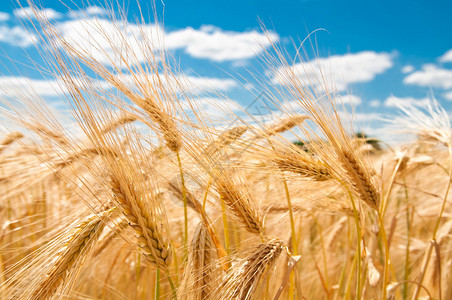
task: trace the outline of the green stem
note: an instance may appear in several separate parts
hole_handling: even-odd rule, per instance
[[[160,269],[157,268],[156,270],[155,285],[155,297],[153,297],[157,300],[160,299]]]
[[[177,294],[175,286],[168,271],[165,274],[169,283],[171,289],[172,295],[174,300],[177,300]]]

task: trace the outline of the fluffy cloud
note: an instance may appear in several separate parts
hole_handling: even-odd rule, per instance
[[[39,18],[49,19],[50,20],[55,19],[59,19],[63,17],[63,14],[60,13],[51,8],[46,8],[42,9],[36,9],[35,11]],[[24,8],[14,9],[13,13],[17,18],[26,19],[36,19],[35,13],[31,7],[26,7]]]
[[[401,71],[405,74],[410,73],[414,71],[414,67],[411,65],[407,65],[403,67]]]
[[[369,103],[370,107],[378,107],[382,104],[381,103],[379,100],[374,99],[373,101],[372,99]]]
[[[361,122],[368,122],[372,121],[381,120],[382,119],[382,115],[378,113],[354,113],[352,114],[352,118],[354,121]],[[347,115],[345,115],[344,118],[347,118]]]
[[[139,74],[132,75],[128,74],[118,75],[118,79],[125,84],[131,86],[138,86],[138,83],[148,82],[152,85],[163,84],[163,87],[167,88],[176,93],[183,93],[188,92],[194,94],[203,94],[211,92],[222,92],[238,86],[238,84],[235,80],[226,78],[202,77],[179,75],[169,77],[163,74],[158,77],[154,75],[146,76]]]
[[[231,60],[241,60],[250,58],[256,55],[271,44],[271,41],[278,41],[278,36],[272,33],[264,34],[256,31],[240,32],[224,31],[218,28],[210,26],[203,26],[199,31],[190,27],[172,32],[165,32],[159,26],[151,24],[143,25],[121,22],[115,22],[107,19],[91,18],[61,22],[57,26],[57,30],[62,37],[78,51],[80,51],[106,65],[135,65],[145,62],[152,50],[166,49],[180,49],[192,57],[208,59],[219,62]],[[127,61],[121,63],[121,59]]]
[[[344,104],[357,105],[362,103],[362,99],[358,96],[350,94],[351,95],[342,95],[340,99]]]
[[[413,73],[404,78],[403,82],[406,84],[410,84],[415,85],[431,87],[437,87],[447,89],[452,88],[452,70],[444,69],[432,64],[427,64],[422,67],[422,70]]]
[[[328,58],[320,58],[316,60],[296,64],[290,68],[284,67],[277,70],[273,80],[274,83],[283,84],[291,83],[286,79],[287,75],[292,76],[293,73],[299,79],[301,84],[312,86],[318,90],[322,90],[326,88],[334,88],[340,91],[346,90],[348,85],[361,82],[367,82],[373,80],[375,76],[384,72],[393,66],[392,58],[390,54],[386,53],[378,53],[371,51],[358,52],[360,53],[341,55],[335,55]]]
[[[448,51],[439,58],[440,62],[452,62],[452,49]]]
[[[4,12],[0,12],[0,21],[2,22],[6,21],[10,19],[10,15],[8,13]]]
[[[11,27],[2,25],[0,28],[0,42],[4,42],[13,46],[28,47],[34,44],[37,40],[37,36],[30,32],[29,32],[22,27],[18,26]]]
[[[108,11],[101,7],[97,6],[89,6],[85,8],[80,10],[76,10],[70,11],[68,15],[69,15],[70,18],[78,19],[83,18],[95,16],[103,16],[108,15]]]
[[[152,59],[149,49],[162,47],[151,42],[161,40],[161,36],[157,36],[161,31],[158,27],[151,25],[141,26],[134,24],[128,24],[105,19],[93,18],[60,22],[56,26],[59,35],[77,51],[81,53],[85,56],[90,57],[105,65],[113,65],[123,68],[145,62],[148,59]]]
[[[420,98],[406,97],[402,97],[390,96],[385,100],[384,104],[386,107],[390,107],[411,106],[416,106],[423,107],[428,106],[430,102],[429,98],[424,98],[418,99]]]
[[[68,90],[64,82],[61,78],[57,78],[48,80],[44,79],[36,79],[20,76],[4,76],[0,78],[0,96],[17,98],[24,97],[34,97],[38,96],[43,98],[48,97],[58,97],[68,93]],[[81,87],[86,87],[88,82],[94,86],[108,89],[111,87],[106,82],[93,79],[89,79],[85,78],[81,79],[73,78],[73,83]]]
[[[182,49],[188,54],[197,58],[205,58],[219,62],[234,60],[247,59],[255,56],[263,50],[279,39],[278,35],[270,32],[266,34],[255,31],[242,32],[224,31],[222,29],[212,26],[203,26],[198,30],[190,27],[172,32],[168,33],[166,37],[166,43],[169,49]]]
[[[223,118],[230,119],[231,114],[242,112],[243,108],[236,101],[229,99],[214,98],[208,97],[195,99],[190,101],[190,103],[185,101],[181,102],[182,106],[186,113],[191,114],[193,108],[199,113],[201,113],[206,116],[213,117],[214,119],[219,118]]]
[[[55,80],[45,80],[33,79],[25,77],[3,76],[5,77],[0,77],[0,96],[18,97],[39,96],[43,97],[50,96],[56,96],[60,95],[66,91],[59,82]]]
[[[184,81],[190,91],[194,92],[203,91],[225,91],[235,87],[238,85],[236,81],[232,79],[215,78],[207,77],[199,77],[185,76],[179,79]]]
[[[443,96],[444,98],[450,101],[452,101],[452,91],[450,91],[443,94]]]

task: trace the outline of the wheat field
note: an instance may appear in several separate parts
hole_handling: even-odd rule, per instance
[[[65,111],[74,120],[70,124],[62,112],[56,112],[38,99],[25,93],[20,99],[3,98],[1,116],[7,129],[0,144],[0,299],[452,299],[451,209],[449,192],[452,176],[452,145],[450,123],[446,112],[432,99],[430,108],[401,107],[400,125],[416,134],[417,139],[402,145],[387,145],[354,133],[353,113],[344,113],[341,99],[322,81],[323,92],[311,90],[289,67],[279,74],[286,85],[277,87],[269,83],[262,86],[281,111],[272,122],[262,123],[244,112],[240,115],[218,104],[225,117],[216,119],[200,107],[195,93],[190,93],[173,59],[136,32],[136,45],[126,44],[130,39],[118,32],[116,38],[125,41],[111,53],[100,53],[111,62],[108,67],[91,51],[84,51],[80,45],[96,47],[96,39],[74,45],[61,36],[51,22],[37,14],[48,70],[68,92],[65,96]],[[269,67],[275,69],[292,64],[277,45],[261,59]],[[93,35],[108,39],[111,35],[92,24]],[[137,64],[136,49],[137,44],[146,64]],[[289,109],[284,105],[289,98],[297,107]]]

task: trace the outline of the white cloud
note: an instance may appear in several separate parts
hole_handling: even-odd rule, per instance
[[[17,18],[26,19],[36,19],[35,13],[40,17],[38,18],[49,19],[47,20],[55,19],[59,19],[63,17],[63,15],[59,12],[58,12],[51,8],[37,9],[34,12],[32,8],[30,7],[26,7],[22,8],[16,9],[12,12]]]
[[[357,105],[362,103],[362,99],[358,96],[350,94],[348,95],[344,95],[340,96],[340,99],[342,103],[347,104],[353,105]]]
[[[414,67],[411,65],[407,65],[403,67],[401,71],[405,74],[410,73],[414,71]]]
[[[444,98],[450,101],[452,101],[452,91],[450,91],[443,94],[443,96]]]
[[[195,92],[202,91],[225,91],[238,85],[236,81],[232,79],[215,78],[209,77],[203,77],[186,76],[179,78],[187,85],[188,89]]]
[[[393,66],[392,58],[390,54],[386,53],[378,53],[371,51],[365,51],[354,54],[336,55],[327,58],[320,58],[316,60],[296,64],[289,68],[284,66],[277,71],[272,82],[279,84],[285,84],[290,83],[287,77],[295,75],[299,79],[301,84],[312,86],[318,90],[323,90],[326,88],[334,88],[340,91],[346,90],[348,85],[361,82],[367,82],[373,80],[375,76],[384,72]]]
[[[48,80],[46,79],[36,79],[20,76],[4,76],[0,78],[0,96],[13,97],[32,97],[36,96],[43,97],[51,97],[62,96],[68,93],[68,90],[63,80],[58,78]],[[108,89],[110,86],[103,81],[92,79],[83,78],[83,80],[78,80],[75,76],[70,84],[75,84],[81,87],[87,87],[87,81],[94,86]]]
[[[92,58],[105,65],[121,67],[133,66],[144,62],[148,59],[152,59],[153,52],[149,49],[157,49],[162,47],[158,43],[162,38],[157,36],[162,31],[156,26],[152,25],[140,26],[135,24],[120,22],[114,22],[110,20],[95,18],[86,19],[73,20],[57,24],[57,29],[62,38],[77,51],[88,57]]]
[[[440,57],[439,60],[441,62],[452,62],[452,49],[450,50],[449,50]]]
[[[97,16],[103,16],[108,15],[108,11],[105,9],[101,7],[97,6],[89,6],[85,8],[84,9],[71,11],[69,13],[69,17],[76,19],[84,18],[88,17]]]
[[[202,26],[199,30],[189,27],[179,30],[167,33],[166,39],[166,43],[169,49],[183,49],[188,54],[197,58],[204,58],[219,62],[234,60],[238,60],[247,59],[255,56],[271,45],[271,43],[279,40],[278,35],[270,32],[266,34],[255,31],[241,32],[225,31],[219,28],[212,26]]]
[[[377,113],[353,113],[352,116],[353,120],[357,121],[358,122],[366,122],[378,120],[381,120],[381,114]]]
[[[8,13],[4,12],[0,12],[0,21],[2,22],[6,21],[10,19],[10,15]]]
[[[186,101],[181,102],[183,108],[188,114],[192,113],[192,108],[194,108],[197,112],[210,117],[219,118],[225,118],[229,119],[230,115],[234,113],[244,111],[240,104],[233,100],[229,99],[214,98],[210,97],[204,97],[206,98],[201,98],[190,100],[190,103]]]
[[[379,100],[374,99],[373,101],[372,99],[369,103],[370,107],[378,107],[382,104],[381,103]]]
[[[37,40],[37,36],[30,32],[29,32],[22,27],[18,26],[11,27],[7,26],[0,26],[0,42],[7,43],[14,46],[28,47],[34,44]]]
[[[406,84],[418,85],[420,86],[437,87],[447,89],[452,88],[452,70],[444,69],[432,64],[427,64],[423,66],[421,71],[417,71],[411,74],[404,78],[403,82]]]
[[[158,77],[156,75],[144,76],[140,74],[131,75],[129,74],[118,75],[118,79],[125,84],[131,86],[138,86],[138,83],[145,83],[147,82],[151,85],[162,84],[173,92],[180,93],[188,92],[194,94],[203,94],[211,92],[222,92],[238,86],[238,84],[235,80],[226,78],[200,77],[181,75],[176,75],[173,77],[169,77],[163,74]]]
[[[424,98],[418,99],[420,98],[406,97],[402,97],[390,96],[385,100],[384,104],[386,107],[390,107],[411,106],[415,106],[424,107],[428,106],[430,102],[429,98]]]
[[[280,108],[281,111],[285,113],[302,113],[303,111],[303,109],[299,101],[295,100],[291,100],[293,101],[286,101],[279,104]]]
[[[248,59],[260,53],[265,47],[269,47],[272,41],[278,41],[278,36],[272,33],[264,34],[256,31],[240,32],[224,31],[214,26],[204,26],[197,30],[190,27],[170,32],[165,32],[156,24],[137,24],[125,22],[118,22],[93,17],[86,19],[77,19],[58,23],[57,28],[59,33],[75,50],[95,59],[104,65],[114,65],[124,67],[145,62],[148,59],[156,59],[149,56],[165,47],[170,50],[181,49],[192,57],[209,59],[217,62]]]
[[[65,90],[60,83],[55,80],[45,80],[33,79],[25,77],[3,76],[5,77],[0,77],[0,96],[18,97],[34,95],[45,97],[46,96],[57,96],[62,94]]]

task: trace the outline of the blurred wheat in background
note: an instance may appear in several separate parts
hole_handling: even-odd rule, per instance
[[[417,134],[418,140],[404,145],[390,146],[353,132],[353,114],[338,113],[342,101],[329,87],[327,79],[316,83],[316,90],[306,85],[278,45],[267,51],[262,60],[277,73],[284,85],[262,84],[271,100],[282,112],[274,122],[262,123],[245,112],[241,115],[218,105],[228,118],[218,120],[203,111],[171,57],[155,44],[161,35],[157,26],[151,41],[147,28],[128,28],[117,15],[110,15],[116,26],[106,31],[99,22],[84,23],[92,38],[83,40],[68,39],[47,19],[34,10],[40,26],[36,29],[45,45],[41,46],[51,72],[65,91],[66,103],[74,122],[71,126],[35,97],[4,97],[1,116],[11,127],[0,142],[0,299],[415,299],[419,298],[452,299],[451,209],[449,192],[452,175],[452,152],[450,123],[447,114],[432,98],[427,110],[405,106],[397,123]],[[103,51],[99,41],[110,43],[110,51]],[[284,106],[290,99],[292,110]]]

